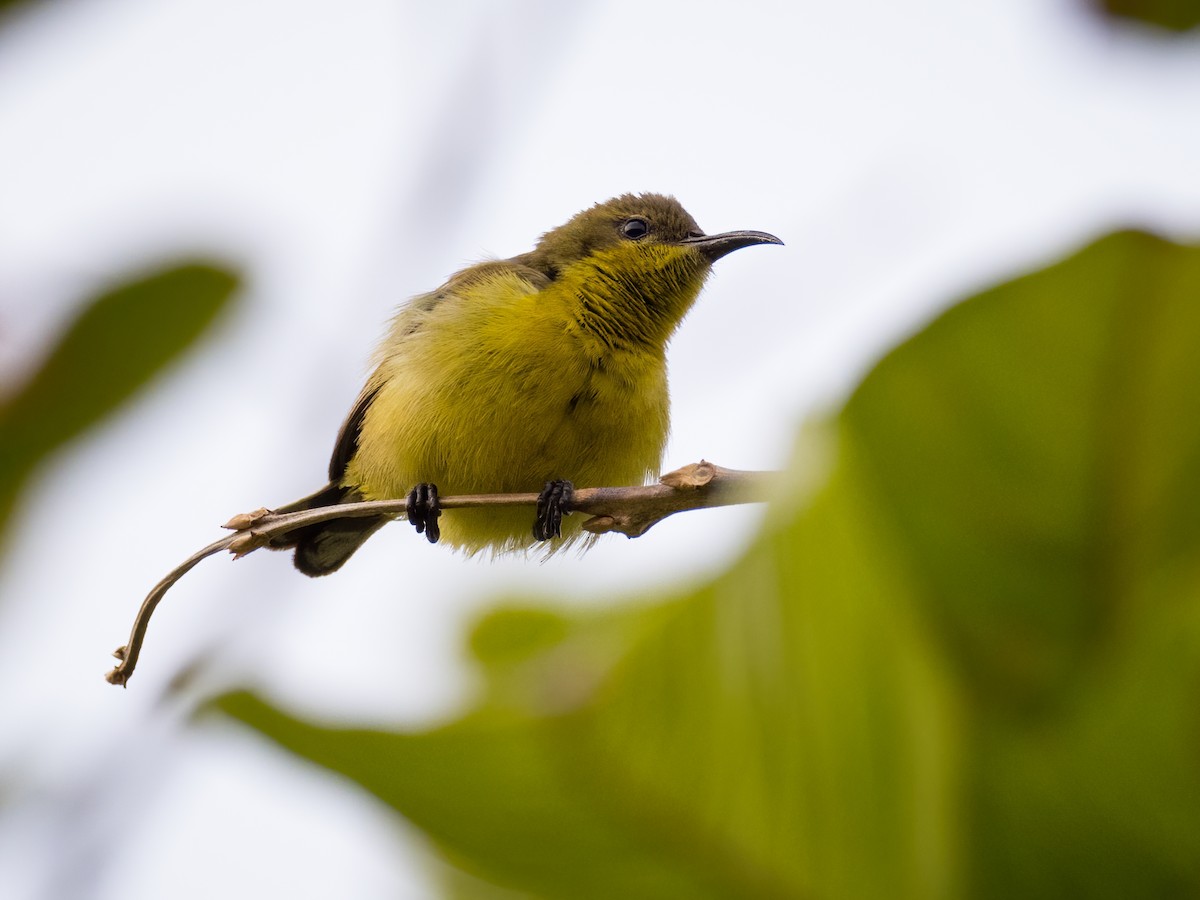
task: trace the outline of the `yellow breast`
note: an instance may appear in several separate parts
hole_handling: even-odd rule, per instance
[[[381,349],[371,384],[378,390],[363,420],[357,451],[342,483],[358,488],[369,499],[404,497],[419,481],[435,483],[442,494],[540,491],[547,480],[567,479],[578,487],[640,484],[658,472],[669,423],[664,347],[606,348],[578,326],[578,300],[568,279],[540,289],[517,275],[502,272],[455,292],[421,297],[399,315]],[[472,553],[489,546],[498,552],[533,546],[531,509],[447,510],[441,520],[442,540]],[[564,538],[578,537],[581,516],[564,521]]]

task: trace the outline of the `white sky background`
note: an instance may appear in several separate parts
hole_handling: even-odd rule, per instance
[[[168,679],[200,654],[212,653],[210,678],[256,685],[297,711],[352,722],[426,726],[470,702],[473,675],[461,665],[464,624],[497,596],[525,593],[591,603],[720,569],[745,545],[762,511],[744,509],[680,515],[636,542],[612,537],[582,560],[470,562],[391,525],[334,578],[303,580],[282,554],[208,560],[181,582],[160,608],[131,688],[117,691],[102,680],[143,593],[173,564],[212,539],[232,512],[289,501],[320,486],[335,433],[366,372],[366,359],[393,306],[476,258],[518,254],[581,207],[631,189],[675,193],[708,232],[751,227],[780,234],[787,247],[750,248],[725,259],[671,347],[674,423],[668,468],[704,457],[738,469],[783,466],[799,418],[835,404],[879,354],[959,295],[1047,261],[1114,226],[1139,223],[1182,238],[1200,234],[1200,43],[1109,31],[1065,2],[927,0],[844,3],[449,3],[72,0],[32,11],[0,30],[0,383],[10,384],[95,284],[176,254],[205,251],[244,265],[249,283],[238,312],[131,408],[55,460],[26,494],[0,572],[0,889],[5,898],[426,897],[432,889],[419,844],[373,803],[229,727],[183,728],[180,709],[159,702]]]

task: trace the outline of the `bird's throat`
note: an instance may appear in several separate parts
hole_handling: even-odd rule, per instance
[[[660,246],[647,253],[647,248],[624,245],[594,253],[564,270],[554,287],[567,295],[575,323],[581,333],[611,351],[664,351],[668,340],[696,299],[710,268],[692,252],[680,247]]]

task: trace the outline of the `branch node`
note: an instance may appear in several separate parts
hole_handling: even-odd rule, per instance
[[[234,516],[221,527],[227,529],[235,531],[242,531],[248,529],[262,521],[266,517],[271,514],[270,510],[264,507],[260,507],[248,513],[240,513]]]
[[[699,463],[691,463],[664,475],[659,479],[660,483],[676,489],[692,488],[693,489],[702,487],[710,483],[718,473],[718,467],[702,459]]]
[[[240,532],[229,541],[227,548],[232,554],[234,559],[239,559],[268,543],[268,539],[261,532],[250,530]]]
[[[617,521],[611,516],[605,515],[600,515],[591,517],[582,523],[581,528],[584,530],[594,534],[603,534],[614,530]]]

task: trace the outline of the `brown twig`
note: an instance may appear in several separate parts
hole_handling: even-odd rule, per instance
[[[576,489],[572,498],[571,511],[592,516],[581,527],[592,533],[620,532],[631,538],[641,536],[656,523],[677,512],[728,505],[766,501],[777,473],[730,470],[702,460],[664,475],[656,485],[636,487]],[[199,550],[166,575],[147,595],[136,616],[128,644],[113,652],[119,663],[105,677],[112,684],[125,685],[135,668],[151,615],[168,590],[200,561],[225,549],[239,558],[300,527],[340,518],[387,516],[400,519],[406,512],[406,499],[351,503],[281,514],[263,508],[233,517],[225,526],[236,532]],[[440,499],[441,508],[450,509],[536,505],[538,495],[533,493],[448,496]]]

